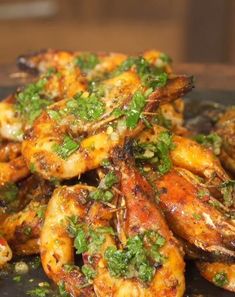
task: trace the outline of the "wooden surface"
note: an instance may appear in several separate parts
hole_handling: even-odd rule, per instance
[[[195,77],[195,84],[197,89],[204,90],[214,90],[235,91],[235,66],[232,66],[220,64],[176,64],[174,67],[175,73],[179,74],[183,74],[192,75]],[[25,84],[32,78],[25,76],[18,78],[23,74],[18,72],[16,66],[12,65],[0,65],[0,87],[5,87]]]

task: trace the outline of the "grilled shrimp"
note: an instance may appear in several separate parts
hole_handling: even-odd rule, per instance
[[[224,166],[230,171],[234,174],[235,174],[235,108],[232,108],[226,111],[219,120],[216,125],[216,131],[220,136],[222,139],[222,147],[221,151],[220,158]]]
[[[21,156],[18,157],[8,162],[0,162],[0,186],[10,182],[11,183],[18,181],[28,176],[29,175],[29,171],[28,167],[27,167],[23,157]]]
[[[34,254],[39,252],[39,244],[38,242],[42,224],[44,211],[46,207],[46,204],[34,201],[31,201],[23,210],[17,213],[12,214],[5,216],[5,218],[1,220],[0,231],[11,247],[14,253],[20,255],[27,255]]]
[[[235,260],[235,224],[229,219],[219,210],[215,208],[216,202],[205,187],[202,187],[198,181],[198,185],[190,172],[187,179],[187,171],[180,169],[174,169],[160,178],[156,178],[154,182],[158,190],[160,207],[164,212],[168,222],[176,235],[186,240],[190,244],[203,252],[207,252],[207,258],[211,252],[212,254],[212,258]],[[154,180],[153,175],[150,180]]]
[[[201,262],[197,262],[197,267],[204,278],[211,282],[215,285],[223,288],[230,291],[235,292],[235,264],[228,264],[217,262],[213,263]]]
[[[126,160],[122,153],[118,152],[114,158],[114,162],[116,173],[119,177],[120,181],[120,198],[119,205],[122,209],[118,216],[118,224],[117,228],[120,239],[124,246],[128,244],[130,238],[135,238],[137,242],[132,244],[137,244],[139,237],[143,234],[152,234],[153,238],[158,235],[165,242],[159,245],[158,254],[155,264],[154,274],[152,279],[146,287],[141,285],[138,281],[132,280],[132,282],[125,281],[114,284],[109,287],[112,293],[103,296],[157,296],[161,297],[174,296],[183,296],[185,287],[184,274],[184,262],[180,247],[165,222],[160,210],[154,202],[155,194],[150,185],[131,164],[131,162]],[[146,238],[146,246],[151,258],[151,252],[155,249]],[[106,282],[104,278],[100,288],[101,293],[104,289]],[[161,257],[165,260],[159,261]]]
[[[17,142],[2,141],[0,144],[0,162],[7,162],[16,158],[17,157],[21,155],[21,144]]]
[[[23,126],[22,121],[21,121],[13,107],[14,107],[14,103],[15,99],[14,95],[10,95],[12,96],[7,97],[4,101],[0,102],[0,137],[1,139],[5,139],[13,141],[22,141],[22,130]]]
[[[33,121],[40,115],[41,111],[54,102],[66,97],[71,97],[80,91],[85,90],[87,83],[86,79],[81,74],[80,69],[75,67],[71,68],[67,67],[68,68],[60,68],[48,70],[48,73],[44,73],[37,81],[28,85],[23,89],[18,91],[8,97],[0,103],[0,134],[1,138],[13,141],[22,141],[24,132],[31,127]]]
[[[41,232],[40,241],[40,249],[41,259],[44,270],[48,277],[58,284],[64,284],[66,290],[73,296],[94,296],[91,287],[83,287],[87,283],[85,278],[78,268],[67,270],[66,267],[74,263],[74,253],[73,240],[69,234],[68,230],[69,224],[69,218],[76,217],[81,224],[86,216],[86,199],[92,187],[80,185],[68,187],[64,186],[56,189],[48,205],[45,217],[45,221]]]
[[[175,146],[171,151],[170,155],[174,165],[179,167],[184,168],[200,176],[205,177],[209,180],[214,181],[217,177],[218,181],[216,182],[221,182],[229,180],[229,178],[227,174],[222,167],[219,161],[213,153],[208,149],[199,144],[196,141],[183,137],[172,134],[173,142]],[[141,133],[137,138],[141,143],[145,143],[152,142],[156,141],[160,134],[164,131],[166,131],[164,128],[157,125],[153,125],[152,129],[148,129]]]
[[[103,159],[107,158],[114,147],[119,144],[122,144],[126,136],[133,136],[143,129],[144,125],[142,121],[138,122],[141,110],[148,115],[153,110],[162,102],[173,100],[185,93],[192,88],[192,82],[190,78],[186,77],[178,77],[170,79],[165,87],[157,88],[148,98],[145,105],[143,94],[144,90],[141,86],[140,79],[134,71],[127,71],[113,78],[103,81],[100,86],[101,90],[105,90],[101,99],[98,99],[96,93],[90,93],[85,92],[70,100],[63,100],[53,105],[38,118],[35,122],[32,130],[22,145],[22,153],[26,160],[27,164],[34,164],[36,171],[42,175],[45,179],[49,179],[53,177],[61,179],[67,179],[79,175],[84,172],[98,167]],[[124,116],[122,108],[127,109],[133,107],[133,111]]]
[[[41,73],[45,72],[52,67],[58,68],[64,67],[70,65],[75,65],[88,73],[90,78],[100,77],[100,73],[108,73],[112,71],[124,61],[127,59],[127,55],[119,53],[108,53],[110,54],[103,53],[81,52],[63,51],[48,49],[50,50],[43,50],[40,52],[27,54],[22,56],[18,57],[17,62],[19,69],[31,73]],[[165,54],[155,50],[151,50],[143,53],[142,55],[146,60],[162,69],[170,74],[172,72],[171,67],[171,59]]]
[[[12,252],[6,240],[1,236],[0,237],[0,268],[6,264],[7,262],[11,260],[12,256]]]

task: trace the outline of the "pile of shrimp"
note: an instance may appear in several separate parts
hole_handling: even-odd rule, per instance
[[[42,265],[46,275],[69,296],[132,297],[179,297],[185,294],[185,260],[192,259],[203,277],[214,284],[235,293],[235,204],[233,175],[235,171],[235,108],[224,113],[215,124],[212,132],[220,141],[219,151],[213,152],[213,139],[208,136],[206,145],[195,140],[193,133],[184,127],[184,102],[182,98],[194,87],[193,77],[173,74],[170,58],[166,54],[153,50],[132,57],[118,53],[92,53],[47,50],[18,57],[18,68],[32,79],[31,83],[21,88],[0,102],[0,221],[0,262],[1,268],[16,255],[40,254]],[[76,264],[79,256],[82,265]]]

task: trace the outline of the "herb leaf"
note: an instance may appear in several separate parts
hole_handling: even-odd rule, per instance
[[[146,161],[154,165],[156,165],[158,170],[160,174],[164,174],[168,172],[171,168],[172,166],[172,162],[170,156],[170,152],[174,147],[174,146],[171,133],[168,131],[162,131],[159,136],[154,142],[142,143],[136,143],[134,146],[134,157],[135,157],[137,161],[142,162],[147,162]]]
[[[136,91],[133,96],[132,99],[132,100],[128,109],[126,112],[126,125],[127,127],[132,129],[135,128],[139,120],[141,113],[144,108],[146,104],[146,98],[140,91]]]
[[[56,143],[57,144],[54,144],[52,148],[54,152],[56,152],[62,159],[66,159],[77,150],[80,146],[80,144],[79,143],[74,141],[70,136],[66,135],[64,138],[63,143],[60,145]]]
[[[17,94],[16,99],[16,103],[15,107],[18,112],[31,124],[33,123],[35,119],[39,116],[44,108],[52,103],[53,102],[49,99],[45,98],[44,89],[45,86],[47,82],[47,79],[43,78],[45,79],[41,79],[35,83],[30,84],[26,86],[24,90]]]
[[[85,53],[80,55],[75,59],[75,63],[82,71],[86,72],[95,68],[95,66],[99,63],[99,59],[97,55],[92,53]]]
[[[220,153],[222,143],[222,139],[221,138],[218,134],[214,133],[212,133],[208,135],[201,134],[197,134],[199,135],[194,136],[194,140],[195,140],[199,143],[208,148],[211,148],[215,155],[219,155]]]
[[[126,246],[123,250],[119,250],[115,247],[108,247],[105,252],[105,256],[110,274],[115,277],[124,277],[128,278],[137,277],[144,282],[150,282],[154,276],[156,264],[162,265],[163,257],[159,250],[165,243],[165,239],[155,231],[149,230],[128,239]],[[149,257],[155,262],[154,266],[150,264]],[[147,249],[145,246],[145,242],[148,247]],[[151,247],[149,250],[149,246]]]
[[[224,272],[218,272],[213,278],[213,282],[218,286],[222,287],[228,284],[228,278],[226,273]]]
[[[96,95],[92,93],[87,97],[85,97],[83,93],[80,93],[76,95],[75,94],[74,99],[68,101],[67,104],[68,111],[76,116],[80,117],[82,120],[89,121],[93,121],[98,119],[104,114],[105,110],[105,105]]]
[[[224,202],[225,206],[229,207],[233,205],[235,200],[235,180],[229,180],[224,182],[220,185],[221,191],[221,192],[223,195]]]

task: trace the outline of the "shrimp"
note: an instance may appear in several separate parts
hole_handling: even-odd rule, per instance
[[[192,172],[208,179],[212,181],[216,178],[218,179],[217,184],[218,186],[218,181],[221,182],[229,180],[229,177],[222,167],[219,161],[213,153],[208,149],[199,144],[195,141],[190,139],[172,134],[173,142],[175,146],[171,151],[170,156],[174,165],[178,167],[184,168]],[[152,129],[146,130],[139,135],[137,139],[142,143],[154,142],[165,129],[157,125],[153,125]]]
[[[225,112],[219,120],[216,125],[215,130],[219,135],[222,139],[222,147],[220,156],[219,156],[224,166],[234,174],[235,174],[235,157],[234,159],[235,153],[235,108],[231,108]]]
[[[213,202],[216,206],[216,200],[212,198],[208,190],[204,187],[200,186],[200,183],[196,184],[195,178],[193,178],[191,173],[188,173],[190,178],[185,178],[187,171],[180,169],[172,169],[172,170],[160,178],[156,177],[151,177],[152,182],[156,185],[159,196],[158,198],[159,204],[165,215],[168,222],[175,234],[189,243],[200,251],[207,253],[207,257],[211,256],[218,259],[235,259],[235,226],[232,220],[228,219],[221,211],[213,206]]]
[[[7,140],[14,141],[22,141],[22,132],[23,124],[22,122],[17,115],[16,111],[14,110],[13,106],[15,99],[14,95],[11,95],[1,102],[0,103],[0,137]]]
[[[164,239],[164,244],[160,245],[159,252],[165,260],[160,262],[161,264],[156,263],[152,280],[144,286],[138,279],[127,279],[111,277],[104,265],[99,266],[100,271],[94,281],[94,290],[98,296],[157,296],[161,297],[176,296],[183,296],[185,287],[184,272],[184,264],[182,252],[177,242],[168,228],[165,222],[161,212],[158,207],[154,202],[155,196],[153,190],[149,184],[131,164],[130,160],[127,161],[119,150],[114,157],[114,163],[115,171],[120,180],[120,198],[119,205],[123,210],[118,217],[118,222],[117,229],[121,242],[124,247],[134,240],[133,244],[136,246],[141,238],[141,233],[145,239],[144,234],[152,234]],[[146,240],[146,248],[151,256],[151,250],[152,244]]]
[[[0,162],[7,162],[14,159],[20,155],[21,155],[21,144],[17,142],[15,142],[3,141],[0,145]]]
[[[197,262],[197,267],[204,278],[211,282],[215,285],[232,292],[235,292],[235,264],[227,264],[219,262],[210,263],[204,262]]]
[[[4,266],[7,262],[11,260],[12,256],[12,252],[6,240],[1,236],[0,237],[0,267]]]
[[[165,87],[158,88],[146,99],[144,99],[143,94],[144,90],[137,75],[134,71],[128,71],[109,79],[103,81],[100,85],[100,89],[104,92],[99,100],[96,93],[83,93],[71,100],[67,99],[59,102],[53,105],[38,118],[35,122],[32,129],[22,144],[22,153],[25,158],[27,164],[34,164],[36,170],[43,178],[48,179],[52,178],[67,179],[79,175],[84,172],[98,167],[102,161],[109,156],[114,147],[124,142],[125,137],[130,136],[134,136],[142,130],[144,126],[143,122],[139,120],[138,111],[136,115],[130,111],[129,115],[122,114],[126,109],[130,109],[136,100],[145,100],[147,103],[137,103],[142,105],[142,112],[147,114],[147,119],[151,115],[151,111],[155,110],[159,104],[176,99],[188,91],[192,88],[192,79],[184,76],[169,79]],[[57,119],[50,117],[50,113],[56,115]],[[94,107],[90,105],[86,106],[86,101]],[[120,112],[115,115],[114,112]]]
[[[39,116],[41,111],[51,104],[65,97],[72,97],[78,92],[86,89],[87,81],[81,74],[80,69],[73,67],[71,70],[68,66],[67,68],[58,68],[44,74],[35,82],[28,85],[23,89],[18,91],[8,97],[0,103],[0,134],[1,138],[13,141],[22,141],[24,132],[31,127],[33,121]]]
[[[64,284],[66,291],[70,293],[73,296],[93,296],[93,291],[91,287],[83,287],[87,283],[85,278],[78,268],[70,270],[66,270],[66,265],[74,264],[73,241],[68,231],[69,223],[69,218],[75,217],[78,218],[79,222],[83,222],[86,214],[86,200],[89,192],[94,188],[82,185],[76,185],[70,187],[64,186],[56,189],[48,205],[45,217],[45,219],[40,238],[40,251],[41,259],[44,270],[48,277],[52,279],[57,284]]]
[[[62,51],[49,49],[47,50],[43,50],[39,52],[22,55],[18,57],[17,62],[19,69],[27,72],[35,74],[42,73],[46,72],[49,68],[53,67],[57,68],[66,67],[69,65],[75,65],[84,69],[85,69],[88,74],[90,79],[93,79],[101,76],[100,74],[110,73],[112,71],[128,58],[127,55],[120,53],[101,53],[69,51]],[[149,63],[154,64],[168,73],[172,73],[171,66],[171,61],[169,57],[165,54],[155,50],[150,50],[141,54]],[[79,63],[81,61],[84,63]]]
[[[31,201],[22,211],[5,216],[1,221],[0,227],[0,231],[11,247],[14,253],[20,255],[28,255],[32,254],[39,253],[39,237],[43,220],[43,213],[47,205],[36,201]]]
[[[22,156],[20,156],[8,162],[0,162],[0,186],[2,186],[7,183],[13,183],[18,181],[28,176],[30,172]]]

